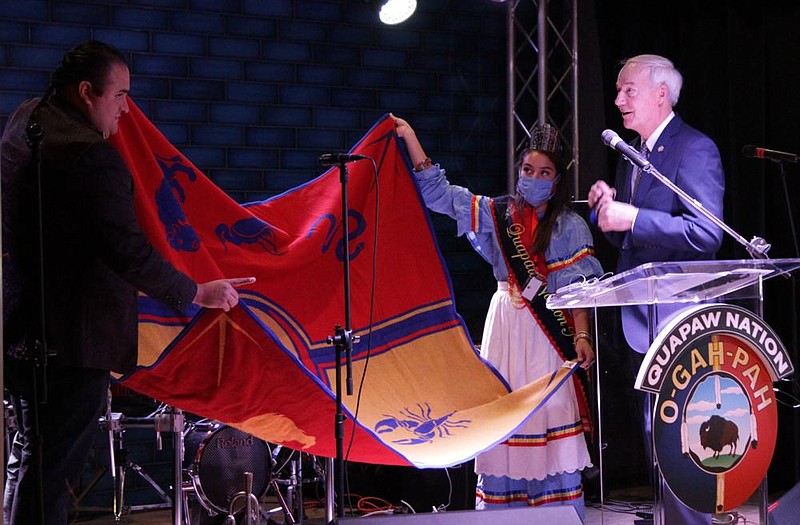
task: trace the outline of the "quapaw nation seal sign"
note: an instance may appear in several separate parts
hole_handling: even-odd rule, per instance
[[[718,513],[737,508],[750,497],[766,474],[775,448],[777,428],[777,411],[772,382],[793,373],[793,367],[786,349],[772,329],[751,311],[732,305],[710,304],[688,308],[678,313],[658,335],[646,355],[636,381],[635,388],[657,394],[653,417],[653,428],[656,457],[664,480],[676,496],[687,506],[704,513]]]

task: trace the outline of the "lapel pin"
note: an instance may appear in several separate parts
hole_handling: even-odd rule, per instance
[[[657,148],[657,152],[661,153],[662,152],[664,151],[664,147],[665,146],[661,145]]]

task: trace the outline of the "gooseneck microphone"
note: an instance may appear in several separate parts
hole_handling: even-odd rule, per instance
[[[634,148],[628,144],[614,131],[610,129],[607,129],[602,132],[601,136],[604,144],[624,155],[631,163],[637,166],[644,171],[650,171],[651,165],[647,158]],[[590,209],[589,221],[592,226],[598,227],[598,220],[596,206]]]
[[[368,159],[370,157],[355,154],[335,153],[324,154],[319,157],[319,163],[323,166],[333,166],[360,160]]]
[[[637,166],[643,170],[650,166],[650,162],[635,149],[624,141],[616,132],[610,129],[607,129],[602,132],[602,139],[605,144],[621,153]]]
[[[662,174],[645,158],[637,151],[627,144],[613,131],[608,129],[602,132],[602,138],[604,143],[626,156],[630,162],[638,166],[670,189],[687,204],[712,222],[718,227],[732,236],[745,247],[752,257],[759,259],[768,259],[767,251],[772,246],[760,237],[755,237],[749,242],[705,208],[702,203],[688,194],[673,182]],[[798,157],[789,153],[776,152],[759,148],[746,147],[742,150],[744,154],[754,153],[763,158],[773,158],[777,157],[797,163]],[[590,216],[590,222],[595,222],[597,218],[595,212],[593,220]]]
[[[764,159],[779,162],[784,162],[797,163],[800,159],[800,157],[796,154],[772,150],[751,145],[745,145],[742,150],[742,154],[746,157]]]

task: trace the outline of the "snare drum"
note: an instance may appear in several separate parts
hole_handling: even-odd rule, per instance
[[[231,502],[236,494],[245,490],[245,472],[251,472],[253,476],[253,494],[260,499],[268,489],[271,473],[271,453],[267,443],[241,431],[217,422],[202,422],[193,424],[184,434],[184,468],[190,478],[197,497],[201,505],[207,510],[214,513],[228,513]]]

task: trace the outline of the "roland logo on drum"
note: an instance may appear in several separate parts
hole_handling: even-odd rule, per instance
[[[220,436],[216,438],[216,444],[218,449],[227,449],[241,447],[245,446],[252,447],[254,443],[254,439],[252,436],[242,437],[225,438]]]

